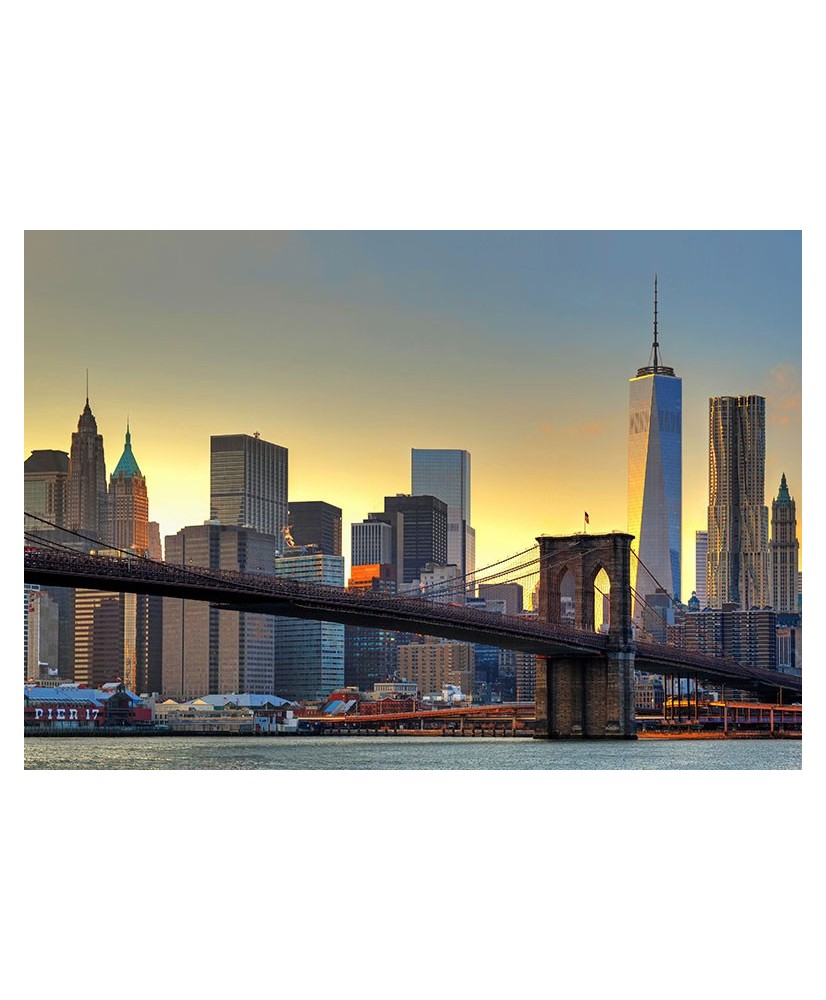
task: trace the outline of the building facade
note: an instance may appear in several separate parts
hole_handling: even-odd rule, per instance
[[[398,635],[395,631],[348,625],[345,629],[345,686],[357,687],[360,691],[367,692],[373,690],[375,684],[386,681],[396,676],[397,660],[396,648]],[[385,564],[363,565],[353,565],[348,583],[348,590],[359,592],[367,591],[392,595],[396,592],[395,574],[391,565]]]
[[[422,572],[428,564],[447,565],[448,511],[447,504],[433,495],[397,495],[392,497],[385,497],[385,513],[403,515],[403,557],[402,584],[408,584],[420,578]]]
[[[386,522],[373,519],[368,519],[358,523],[352,523],[351,528],[351,566],[391,565],[395,564],[392,526]]]
[[[149,507],[146,481],[141,472],[132,450],[130,429],[127,423],[123,453],[110,477],[109,490],[109,507],[111,522],[110,542],[114,548],[134,551],[140,556],[146,555],[149,547]]]
[[[696,530],[695,535],[695,593],[701,608],[705,608],[707,604],[707,574],[708,552],[708,530]]]
[[[275,694],[292,701],[313,700],[326,697],[329,693],[344,686],[345,678],[344,653],[344,624],[293,618],[279,617],[275,621]],[[344,587],[344,557],[319,552],[305,551],[296,547],[275,560],[274,571],[276,576],[305,582]]]
[[[465,695],[472,694],[475,665],[473,645],[466,643],[438,640],[400,645],[398,649],[398,671],[400,678],[417,684],[421,696],[440,694],[445,685],[458,685]]]
[[[64,527],[66,514],[66,497],[69,463],[69,453],[56,450],[35,450],[24,462],[24,529],[44,530],[53,525],[58,528]]]
[[[162,694],[167,697],[190,699],[207,694],[242,692],[254,694],[275,694],[275,620],[271,615],[220,609],[205,602],[163,598]],[[277,540],[274,535],[236,526],[208,522],[202,525],[185,527],[165,540],[166,562],[236,572],[273,575]]]
[[[730,603],[744,610],[767,607],[770,599],[768,536],[768,510],[764,502],[765,462],[765,399],[760,395],[714,397],[709,400],[709,483],[707,600],[710,607],[719,609]]]
[[[784,472],[782,476],[777,497],[773,500],[771,518],[771,540],[769,545],[771,574],[771,604],[776,612],[787,613],[798,613],[799,547],[796,530],[796,505],[794,499],[790,496]]]
[[[79,419],[77,431],[72,434],[66,489],[66,528],[89,537],[92,545],[96,542],[107,543],[108,515],[108,502],[103,437],[98,432],[97,423],[90,408],[88,396]]]
[[[447,505],[447,516],[448,526],[446,562],[458,566],[461,577],[475,573],[475,531],[471,526],[471,456],[467,450],[437,449],[413,449],[411,451],[411,491],[413,495],[437,497]]]
[[[246,528],[282,539],[288,527],[288,449],[264,440],[258,435],[235,434],[231,435],[213,435],[210,439],[210,519],[225,525]]]
[[[682,474],[682,383],[671,368],[661,364],[657,328],[657,288],[655,279],[654,306],[654,341],[649,365],[640,368],[629,383],[628,494],[628,530],[634,537],[633,547],[638,557],[632,560],[633,614],[638,618],[641,612],[640,599],[662,587],[679,602],[681,587]]]
[[[740,610],[731,604],[722,609],[713,609],[685,614],[678,623],[668,628],[667,641],[681,648],[710,655],[725,654],[745,665],[775,671],[778,665],[777,615],[770,609]]]
[[[324,501],[290,501],[289,506],[289,527],[293,542],[297,546],[315,545],[324,554],[342,556],[342,509]]]

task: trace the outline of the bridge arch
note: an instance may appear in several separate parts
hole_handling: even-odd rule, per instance
[[[606,652],[575,655],[566,654],[538,657],[536,685],[536,735],[540,738],[636,738],[634,670],[635,650],[631,619],[630,534],[613,532],[605,535],[541,536],[537,539],[540,551],[539,617],[550,623],[562,625],[562,584],[570,576],[574,582],[574,626],[582,631],[595,629],[595,589],[598,579],[608,579],[608,646]]]
[[[537,539],[540,549],[540,617],[551,623],[562,624],[562,582],[566,572],[573,576],[575,617],[574,624],[577,628],[592,630],[594,621],[595,582],[601,570],[605,571],[610,587],[610,623],[609,634],[620,646],[632,642],[630,550],[632,535],[620,532],[602,535],[541,536]]]

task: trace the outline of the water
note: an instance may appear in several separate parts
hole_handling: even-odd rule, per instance
[[[525,738],[377,737],[91,737],[38,737],[25,739],[24,762],[25,769],[258,770],[264,769],[309,770],[742,770],[801,769],[802,740],[643,740],[617,743],[541,742]]]

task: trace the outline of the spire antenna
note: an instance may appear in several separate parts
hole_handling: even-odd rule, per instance
[[[86,402],[88,406],[89,400],[89,373],[87,367],[86,372]]]
[[[654,302],[653,351],[653,362],[655,367],[659,367],[658,330],[658,310],[657,287],[657,275],[655,272],[654,281]]]

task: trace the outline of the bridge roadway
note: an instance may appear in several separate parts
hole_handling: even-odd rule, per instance
[[[550,657],[588,655],[608,650],[608,636],[554,623],[476,610],[453,604],[429,602],[420,598],[393,596],[296,581],[281,577],[180,566],[136,556],[115,557],[77,553],[67,549],[26,547],[24,554],[24,581],[41,585],[135,593],[208,602],[222,609],[310,619],[414,633],[483,644]],[[635,664],[637,669],[688,677],[755,690],[766,700],[774,700],[780,690],[801,698],[802,678],[750,667],[724,656],[712,656],[663,644],[637,642]]]

